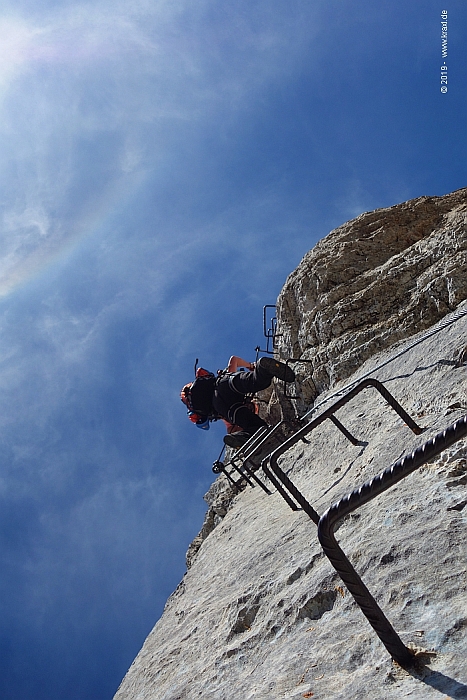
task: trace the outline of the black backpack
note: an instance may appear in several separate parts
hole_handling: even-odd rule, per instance
[[[180,397],[188,410],[188,416],[192,422],[204,422],[209,418],[216,421],[216,418],[212,404],[212,400],[217,380],[217,377],[211,372],[201,367],[197,370],[195,366],[195,378],[194,382],[185,385],[181,392]]]
[[[217,378],[214,374],[202,368],[198,368],[196,372],[196,377],[189,390],[189,397],[190,409],[197,414],[204,416],[211,416],[213,413],[213,408],[212,401],[216,384]]]

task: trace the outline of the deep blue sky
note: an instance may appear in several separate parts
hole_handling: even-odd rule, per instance
[[[179,399],[180,386],[191,379],[194,360],[214,370],[223,366],[232,352],[254,359],[254,347],[262,341],[262,305],[274,302],[286,278],[307,251],[331,229],[362,212],[423,195],[441,195],[466,185],[467,5],[463,2],[385,2],[338,0],[242,0],[230,3],[211,0],[59,1],[5,0],[0,11],[0,170],[2,232],[0,242],[0,582],[0,698],[8,700],[109,700],[184,572],[184,551],[201,526],[206,506],[201,498],[214,477],[209,467],[221,448],[221,425],[204,434],[189,423]],[[448,94],[440,94],[441,9],[448,9]]]

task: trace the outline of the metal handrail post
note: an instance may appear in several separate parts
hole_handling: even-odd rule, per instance
[[[448,447],[467,435],[467,414],[407,456],[399,460],[393,465],[330,507],[321,517],[318,524],[318,537],[326,555],[348,588],[355,600],[392,657],[402,666],[410,665],[413,660],[413,653],[404,645],[354,568],[335,539],[334,530],[337,521],[371,500],[404,478]]]
[[[424,429],[419,426],[402,407],[382,383],[375,379],[369,378],[362,381],[347,394],[336,402],[319,416],[304,426],[278,447],[262,462],[263,472],[267,459],[269,468],[288,490],[317,525],[320,517],[279,466],[278,459],[293,446],[327,419],[331,419],[335,412],[341,408],[367,387],[372,387],[376,389],[415,434],[420,434]],[[345,436],[354,444],[358,441],[349,434]]]

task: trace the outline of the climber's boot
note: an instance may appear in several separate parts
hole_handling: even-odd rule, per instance
[[[271,375],[285,382],[295,382],[295,372],[287,365],[270,357],[261,357],[257,363],[257,366]]]

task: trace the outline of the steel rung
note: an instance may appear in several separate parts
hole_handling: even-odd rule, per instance
[[[258,439],[261,438],[258,443],[252,446],[243,457],[244,457],[244,462],[252,458],[256,452],[260,450],[277,431],[281,428],[285,421],[281,421],[281,422],[271,428],[269,428],[267,434],[258,437]]]
[[[413,653],[403,643],[336,540],[334,534],[335,526],[341,518],[356,510],[400,481],[451,445],[467,436],[467,415],[466,415],[406,456],[332,505],[321,517],[318,524],[318,537],[324,552],[352,595],[376,633],[394,660],[403,666],[410,666],[413,661]]]
[[[243,461],[248,451],[254,449],[258,441],[262,439],[269,431],[269,427],[262,427],[255,432],[235,453],[231,458],[231,461]]]

